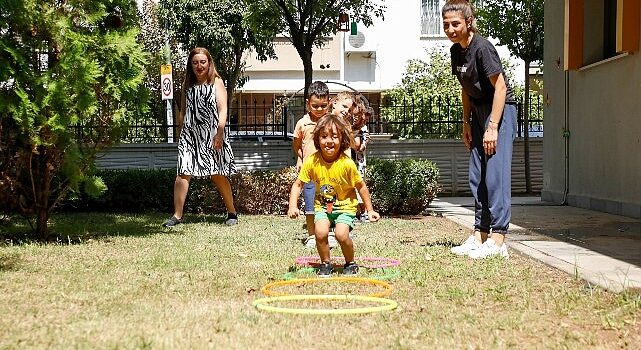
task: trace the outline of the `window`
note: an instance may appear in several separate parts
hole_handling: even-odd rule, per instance
[[[617,0],[604,0],[604,7],[603,30],[603,59],[615,56],[617,54],[616,43],[616,30],[617,24],[616,20],[617,12]]]
[[[421,35],[429,35],[433,36],[442,35],[441,12],[441,8],[439,0],[421,0]]]
[[[441,10],[446,0],[421,0],[421,34],[428,36],[445,36],[442,30],[442,25]],[[475,0],[471,2],[474,10],[475,10],[483,6],[483,0]]]
[[[631,53],[639,50],[640,25],[640,0],[565,0],[565,26],[564,31],[565,69],[575,69],[609,59],[623,53]]]

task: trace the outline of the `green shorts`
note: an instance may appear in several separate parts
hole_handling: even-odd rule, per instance
[[[320,220],[325,219],[330,221],[330,227],[334,226],[338,223],[342,223],[349,226],[350,230],[354,228],[354,223],[355,215],[346,213],[333,213],[329,214],[325,212],[315,212],[314,223]]]

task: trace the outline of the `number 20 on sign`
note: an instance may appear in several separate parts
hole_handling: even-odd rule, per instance
[[[172,69],[172,65],[161,65],[161,84],[162,100],[166,100],[173,99],[173,90]]]

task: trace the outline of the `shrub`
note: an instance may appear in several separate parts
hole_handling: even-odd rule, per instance
[[[67,199],[62,206],[64,210],[98,211],[117,212],[137,212],[152,211],[169,212],[173,210],[173,187],[176,174],[176,169],[128,169],[126,170],[100,170],[97,175],[102,179],[107,188],[104,194],[96,199],[90,197],[84,194]],[[297,176],[296,170],[292,167],[274,171],[241,171],[230,178],[234,195],[235,206],[238,212],[246,214],[283,214],[287,212],[290,188]],[[208,179],[194,179],[190,183],[190,187],[185,205],[185,211],[192,213],[223,213],[227,210],[214,184]]]
[[[63,204],[63,210],[122,212],[165,211],[170,211],[173,207],[173,185],[176,174],[176,169],[128,169],[124,170],[99,170],[97,174],[103,181],[108,189],[99,198],[92,198],[84,193],[67,199]],[[192,181],[192,185],[197,185],[197,181]]]
[[[63,204],[63,210],[99,211],[114,212],[137,212],[154,211],[170,213],[173,209],[173,189],[176,169],[129,169],[125,170],[100,170],[97,174],[108,188],[99,198],[92,198],[83,193],[78,196],[67,199]],[[421,160],[397,160],[393,161],[372,159],[369,163],[367,181],[375,209],[384,214],[418,214],[426,208],[438,192],[438,169],[431,161]],[[237,212],[244,214],[287,214],[290,189],[297,176],[294,166],[275,171],[267,170],[241,171],[230,178]],[[208,179],[192,179],[185,206],[185,212],[209,214],[227,212],[223,202],[214,184]]]
[[[396,160],[370,159],[368,163],[367,174],[367,182],[371,195],[374,208],[382,214],[418,214],[425,210],[439,191],[438,180],[439,172],[437,166],[432,161],[416,159]]]
[[[286,214],[288,207],[290,191],[293,183],[296,179],[298,174],[293,166],[274,171],[263,170],[250,172],[241,172],[232,178],[232,183],[235,193],[236,204],[238,211],[245,213],[256,214]],[[299,198],[299,204],[302,202]]]

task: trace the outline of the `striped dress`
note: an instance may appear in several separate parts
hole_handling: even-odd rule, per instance
[[[186,94],[186,111],[178,144],[178,158],[177,171],[178,175],[188,175],[198,177],[209,177],[213,175],[219,175],[230,176],[236,173],[236,169],[232,150],[227,135],[225,134],[222,148],[218,150],[213,148],[213,139],[217,132],[218,124],[218,115],[214,85],[203,84],[190,87]]]

